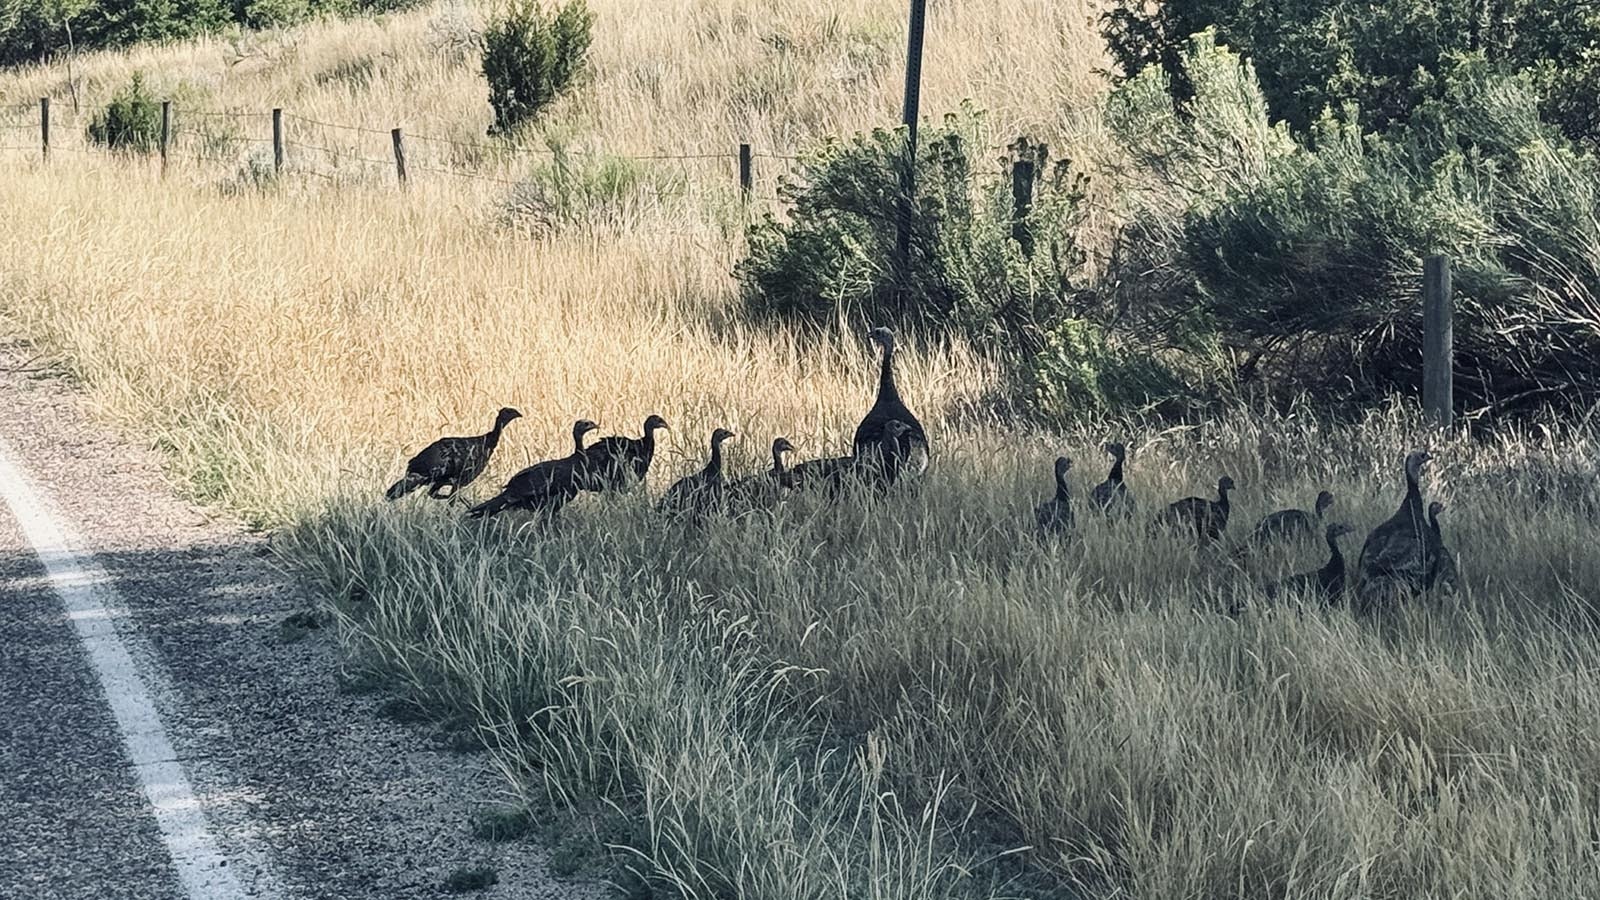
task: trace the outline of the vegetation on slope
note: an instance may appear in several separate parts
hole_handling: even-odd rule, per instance
[[[328,589],[355,663],[385,672],[423,701],[470,714],[525,797],[615,810],[611,834],[647,891],[705,897],[1487,897],[1596,893],[1600,680],[1594,639],[1597,435],[1561,424],[1472,443],[1429,438],[1403,410],[1330,426],[1310,411],[1234,413],[1168,431],[1123,415],[1044,435],[992,415],[1009,384],[977,324],[905,350],[898,380],[940,449],[921,489],[884,505],[794,503],[766,514],[680,531],[651,514],[646,495],[574,503],[559,530],[507,521],[469,527],[443,506],[380,499],[407,453],[441,433],[462,433],[508,402],[523,410],[479,486],[487,492],[525,461],[563,452],[579,415],[629,434],[652,412],[671,421],[654,485],[699,465],[711,427],[740,430],[729,465],[742,474],[764,466],[764,439],[785,433],[807,458],[843,452],[872,392],[873,366],[862,338],[823,307],[804,322],[747,318],[735,270],[745,226],[730,161],[632,159],[754,144],[772,156],[801,155],[799,192],[844,161],[859,175],[871,128],[896,119],[901,4],[884,0],[823,15],[804,3],[597,0],[592,82],[492,153],[477,146],[493,116],[471,51],[477,13],[456,5],[226,42],[209,39],[0,74],[5,106],[46,94],[100,107],[138,70],[183,109],[253,113],[232,137],[260,138],[266,108],[376,133],[291,123],[290,168],[281,179],[251,180],[252,150],[194,116],[185,138],[225,161],[154,165],[80,151],[83,128],[67,128],[49,167],[0,166],[0,201],[14,225],[0,232],[0,322],[67,360],[105,414],[164,445],[189,490],[278,529],[281,551]],[[968,138],[974,221],[1004,247],[1004,145],[1027,133],[1088,176],[1064,209],[1085,262],[1073,272],[1106,302],[1040,330],[1036,390],[1078,415],[1085,397],[1124,401],[1099,366],[1146,373],[1149,356],[1221,359],[1210,314],[1124,338],[1123,325],[1219,301],[1195,286],[1231,287],[1185,255],[1220,223],[1283,220],[1313,263],[1330,208],[1287,202],[1321,184],[1377,186],[1433,171],[1393,149],[1300,142],[1272,124],[1250,70],[1212,47],[1194,57],[1216,73],[1191,123],[1174,116],[1159,72],[1104,96],[1091,8],[987,1],[933,7],[925,108],[987,110]],[[1427,441],[1440,461],[1426,492],[1449,501],[1445,529],[1462,562],[1462,594],[1371,622],[1334,609],[1260,606],[1259,581],[1314,563],[1311,551],[1204,554],[1173,540],[1087,522],[1076,543],[1041,543],[1027,529],[1058,451],[1075,457],[1078,495],[1102,473],[1097,443],[1114,434],[1133,445],[1128,479],[1149,507],[1233,475],[1240,523],[1332,488],[1338,517],[1370,527],[1398,503],[1400,453]],[[348,157],[382,158],[395,123],[417,136],[409,191]],[[781,159],[761,158],[756,204],[770,203]],[[1401,240],[1383,231],[1392,279],[1409,278]],[[1518,127],[1514,155],[1534,158],[1547,133]],[[840,274],[809,272],[824,286],[875,293]],[[516,184],[434,174],[450,167]]]

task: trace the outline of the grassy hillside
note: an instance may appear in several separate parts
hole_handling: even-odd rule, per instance
[[[730,270],[741,249],[732,147],[754,144],[765,198],[784,160],[819,139],[897,120],[902,5],[598,0],[593,77],[514,153],[478,149],[491,113],[465,43],[479,11],[442,5],[395,17],[117,54],[0,74],[0,107],[54,98],[59,152],[44,166],[22,151],[0,151],[0,323],[68,364],[106,416],[165,446],[184,488],[281,531],[282,552],[327,587],[352,655],[442,711],[469,711],[519,792],[614,812],[604,835],[656,890],[696,897],[1505,897],[1599,895],[1600,661],[1588,613],[1596,599],[1595,434],[1567,427],[1475,444],[1426,433],[1403,409],[1348,427],[1239,413],[1196,428],[1158,431],[1119,421],[1046,436],[1000,420],[989,401],[1001,376],[980,352],[957,341],[907,348],[899,380],[936,444],[928,482],[885,505],[793,503],[775,512],[686,530],[651,515],[645,495],[576,502],[556,531],[511,520],[463,525],[458,508],[378,499],[408,453],[440,434],[482,430],[502,403],[522,409],[480,493],[529,460],[563,452],[575,417],[629,434],[652,412],[674,426],[652,488],[700,465],[713,426],[737,430],[735,469],[754,472],[774,435],[788,435],[806,458],[844,452],[875,377],[864,340],[845,326],[817,335],[742,319]],[[1092,3],[933,3],[923,108],[935,116],[971,98],[997,146],[1026,130],[1071,155],[1098,142]],[[1425,443],[1440,457],[1426,492],[1449,501],[1444,533],[1462,560],[1464,590],[1372,622],[1339,610],[1264,605],[1259,582],[1321,563],[1318,545],[1250,553],[1240,545],[1255,517],[1333,489],[1336,515],[1366,531],[1399,502],[1399,456]],[[1087,524],[1078,540],[1046,543],[1031,534],[1031,506],[1049,494],[1049,460],[1069,453],[1079,496],[1104,475],[1098,443],[1114,433],[1134,446],[1129,478],[1147,512],[1231,474],[1241,486],[1228,546],[1204,552],[1142,529]],[[80,152],[82,121],[137,70],[180,103],[180,156],[163,181],[153,163]],[[289,110],[290,178],[263,182],[265,109]],[[384,154],[394,125],[413,135],[411,190],[397,191]],[[31,143],[26,123],[0,144]]]

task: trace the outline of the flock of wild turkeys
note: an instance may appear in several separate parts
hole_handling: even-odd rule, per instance
[[[734,432],[718,427],[710,437],[710,459],[702,469],[676,481],[659,503],[665,511],[695,515],[747,509],[778,501],[788,491],[815,491],[831,496],[846,490],[881,492],[903,478],[921,475],[929,465],[929,441],[921,424],[900,398],[893,374],[894,334],[881,326],[869,335],[882,352],[877,399],[855,431],[851,455],[789,464],[786,458],[795,448],[782,436],[773,442],[770,471],[731,481],[723,472],[722,445]],[[585,437],[599,426],[586,419],[573,424],[573,453],[521,469],[497,495],[469,509],[468,517],[479,518],[515,508],[551,516],[581,493],[625,490],[645,479],[654,457],[657,431],[669,426],[659,415],[646,418],[640,438],[609,436],[585,446]],[[1356,594],[1366,606],[1376,601],[1456,585],[1456,560],[1443,542],[1438,518],[1443,503],[1424,504],[1419,479],[1430,454],[1418,450],[1405,458],[1406,495],[1396,513],[1369,533],[1358,560]],[[386,491],[391,502],[425,486],[429,498],[452,499],[485,471],[506,425],[522,414],[503,407],[486,435],[437,439],[408,462],[406,474]],[[1250,536],[1254,543],[1310,538],[1320,527],[1331,556],[1321,568],[1289,577],[1269,587],[1269,592],[1316,597],[1333,603],[1345,597],[1349,580],[1338,539],[1354,530],[1349,524],[1323,521],[1335,498],[1322,490],[1310,512],[1288,508],[1263,517]],[[1190,497],[1165,505],[1151,521],[1152,527],[1193,534],[1202,544],[1217,541],[1229,524],[1234,479],[1224,474],[1217,482],[1217,499]],[[1131,518],[1137,509],[1134,495],[1124,480],[1126,447],[1113,441],[1103,446],[1113,462],[1108,475],[1089,495],[1092,512],[1110,518]],[[1046,534],[1070,534],[1077,525],[1068,478],[1073,462],[1063,455],[1054,462],[1055,494],[1035,509],[1036,526]]]

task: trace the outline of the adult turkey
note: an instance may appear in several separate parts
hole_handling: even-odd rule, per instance
[[[884,464],[886,471],[892,465],[895,471],[890,480],[904,475],[917,476],[926,470],[929,462],[929,444],[924,428],[903,402],[896,385],[893,370],[895,336],[889,328],[880,326],[872,330],[868,336],[883,350],[877,394],[873,405],[856,429],[852,444],[853,457],[862,458],[882,453],[884,426],[891,421],[900,421],[907,427],[894,442],[893,454],[885,454]]]
[[[661,506],[664,510],[702,514],[722,506],[727,485],[723,470],[722,443],[736,436],[732,431],[718,427],[712,434],[710,440],[710,458],[707,464],[699,471],[679,479],[667,490],[661,502]]]
[[[668,424],[660,415],[650,415],[644,422],[640,439],[617,435],[601,438],[584,450],[593,490],[625,490],[635,483],[641,483],[645,480],[656,449],[655,431],[669,428]]]
[[[1073,464],[1069,457],[1061,456],[1056,458],[1054,465],[1054,478],[1055,488],[1053,496],[1036,507],[1035,516],[1037,526],[1041,531],[1049,533],[1059,533],[1071,530],[1074,525],[1074,514],[1067,479]]]
[[[1310,538],[1317,532],[1317,526],[1323,522],[1326,512],[1334,504],[1334,497],[1331,492],[1324,490],[1317,495],[1312,512],[1298,509],[1285,509],[1271,513],[1261,519],[1252,535],[1252,542],[1263,545],[1276,540],[1300,541]]]
[[[1122,442],[1106,442],[1102,449],[1112,457],[1113,463],[1106,479],[1095,487],[1091,493],[1091,502],[1096,509],[1108,516],[1125,518],[1131,516],[1135,510],[1134,498],[1124,481],[1124,472],[1126,449]]]
[[[599,427],[593,421],[579,420],[574,424],[572,432],[574,449],[568,456],[541,462],[523,469],[514,474],[500,493],[468,511],[468,518],[481,518],[494,515],[507,509],[522,509],[552,516],[591,483],[583,445],[584,436]]]
[[[385,494],[387,501],[394,501],[425,485],[429,487],[427,496],[436,499],[450,499],[475,480],[486,468],[497,446],[505,426],[522,415],[517,409],[506,407],[498,410],[492,429],[484,435],[440,438],[409,459],[405,476],[389,487]],[[448,494],[441,493],[445,487],[451,488]]]
[[[1198,497],[1188,497],[1172,503],[1157,516],[1156,523],[1160,526],[1174,530],[1193,530],[1200,541],[1206,542],[1218,540],[1228,524],[1231,508],[1229,493],[1237,487],[1230,476],[1224,474],[1217,483],[1218,499],[1213,501]]]
[[[1358,560],[1358,570],[1361,576],[1360,595],[1364,608],[1403,594],[1416,596],[1427,588],[1429,572],[1436,566],[1437,556],[1420,489],[1420,480],[1423,468],[1433,457],[1425,451],[1413,451],[1403,460],[1407,491],[1398,510],[1387,520],[1372,530],[1366,538]]]
[[[1310,595],[1329,603],[1337,602],[1343,598],[1347,582],[1346,562],[1338,544],[1339,538],[1354,531],[1352,526],[1342,523],[1330,523],[1325,528],[1324,533],[1330,556],[1326,563],[1316,570],[1287,577],[1268,589],[1268,594],[1272,597],[1283,595]]]
[[[1428,512],[1430,533],[1429,538],[1433,551],[1433,563],[1428,572],[1425,588],[1432,591],[1435,587],[1454,594],[1459,588],[1459,576],[1455,556],[1443,543],[1439,515],[1446,507],[1443,502],[1435,501],[1429,504]]]
[[[867,487],[881,492],[899,480],[903,462],[893,450],[913,431],[911,426],[899,420],[890,420],[880,429],[878,450],[842,457],[824,458],[795,464],[789,471],[791,482],[796,490],[821,491],[831,496],[837,496],[848,487]]]

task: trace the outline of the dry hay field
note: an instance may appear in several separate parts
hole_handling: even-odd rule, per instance
[[[708,0],[590,0],[597,17],[592,76],[513,150],[482,148],[490,114],[470,44],[486,10],[448,3],[388,17],[116,53],[1,75],[0,154],[0,332],[27,340],[80,381],[102,416],[166,451],[180,488],[271,530],[282,557],[326,590],[354,671],[372,672],[440,717],[478,730],[519,802],[579,824],[638,896],[786,898],[1481,898],[1600,897],[1600,660],[1594,430],[1562,423],[1475,439],[1428,432],[1402,404],[1357,424],[1328,425],[1311,414],[1238,413],[1179,429],[1127,419],[1043,432],[995,409],[999,368],[959,340],[913,342],[899,357],[899,383],[936,444],[930,476],[886,503],[793,501],[772,512],[686,528],[654,516],[646,493],[576,501],[555,530],[515,519],[463,523],[458,506],[380,499],[408,454],[436,436],[484,431],[501,404],[524,411],[473,496],[484,496],[520,465],[563,452],[575,417],[630,435],[651,412],[672,423],[651,489],[700,465],[713,426],[735,429],[733,468],[756,471],[773,436],[788,435],[804,458],[842,453],[874,387],[873,354],[855,326],[814,333],[743,319],[731,270],[742,248],[732,149],[746,141],[758,150],[756,204],[767,203],[786,160],[819,139],[895,122],[900,94],[902,3]],[[1099,140],[1094,103],[1105,89],[1092,2],[973,0],[931,8],[923,109],[934,116],[972,100],[998,146],[1025,130],[1067,153]],[[1424,445],[1436,456],[1423,490],[1448,503],[1444,535],[1462,562],[1462,589],[1371,619],[1313,605],[1262,603],[1261,582],[1321,562],[1319,545],[1250,552],[1241,539],[1259,515],[1334,491],[1334,517],[1358,527],[1346,553],[1400,501],[1402,454]],[[1129,482],[1147,512],[1231,475],[1239,483],[1232,534],[1218,551],[1088,519],[1070,541],[1040,541],[1030,509],[1049,494],[1052,457],[1072,455],[1079,496],[1104,475],[1106,438],[1130,443]],[[177,104],[178,140],[170,170],[85,150],[82,124],[135,70]],[[38,162],[30,109],[39,95],[53,98],[56,152]],[[287,110],[288,170],[271,180],[266,109]],[[391,126],[410,133],[411,187],[398,191],[385,157]]]

